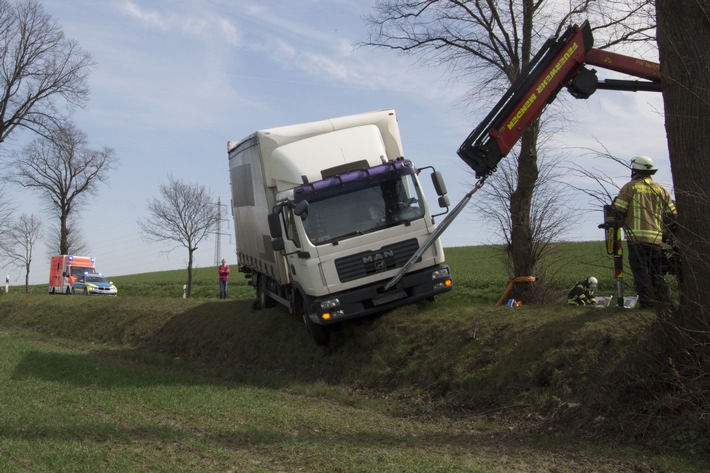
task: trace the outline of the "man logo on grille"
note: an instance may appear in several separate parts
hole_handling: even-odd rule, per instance
[[[386,258],[394,258],[394,250],[386,250],[380,253],[373,253],[367,256],[364,256],[362,259],[363,264],[367,264],[374,263],[376,268],[384,267]]]

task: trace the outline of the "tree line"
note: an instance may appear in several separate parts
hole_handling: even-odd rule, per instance
[[[568,24],[590,18],[599,49],[625,44],[658,46],[667,137],[677,203],[679,227],[678,240],[684,256],[679,309],[672,314],[658,314],[663,327],[682,347],[698,347],[691,355],[681,353],[689,366],[708,366],[710,323],[703,282],[710,280],[710,202],[705,185],[708,124],[710,60],[706,52],[710,42],[710,7],[707,0],[575,0],[568,2],[533,0],[494,2],[483,0],[378,0],[365,21],[370,36],[361,45],[391,49],[396,52],[417,56],[426,64],[446,67],[454,78],[473,78],[468,101],[497,93],[518,78],[543,38],[561,32]],[[4,228],[0,249],[6,257],[29,269],[32,245],[44,237],[53,253],[68,254],[83,250],[77,211],[119,165],[114,149],[91,147],[87,135],[71,121],[72,111],[85,106],[88,99],[88,77],[95,65],[90,55],[65,34],[37,0],[0,0],[0,142],[3,150],[16,135],[33,136],[25,146],[8,152],[12,164],[4,182],[33,191],[42,198],[54,226],[44,229],[44,219],[29,214],[13,219],[6,206],[0,213],[0,223]],[[540,162],[540,142],[545,125],[539,119],[524,133],[513,162],[502,174],[493,198],[504,209],[496,214],[510,255],[514,276],[534,274],[544,252],[546,239],[557,234],[544,230],[546,224],[559,225],[559,217],[552,212],[541,212],[535,198],[547,172]],[[189,251],[188,282],[192,271],[192,254],[220,220],[218,210],[207,188],[170,177],[147,207],[149,217],[138,221],[139,229],[147,241],[171,241]]]
[[[90,54],[82,50],[79,44],[65,35],[61,27],[37,0],[0,0],[0,79],[2,86],[0,101],[0,142],[5,149],[13,136],[34,137],[20,149],[9,149],[10,170],[4,177],[5,183],[32,191],[39,196],[44,208],[41,215],[51,215],[47,220],[36,214],[22,214],[16,218],[12,217],[14,209],[6,204],[0,211],[0,252],[13,265],[23,268],[25,275],[25,287],[28,291],[30,270],[35,244],[44,239],[51,254],[79,254],[87,250],[87,243],[81,236],[78,211],[109,177],[119,164],[115,150],[107,147],[96,149],[90,146],[88,137],[70,118],[74,110],[85,107],[89,94],[88,78],[95,64]],[[170,177],[167,185],[160,187],[161,198],[151,202],[147,208],[153,219],[140,226],[147,240],[169,240],[186,247],[189,253],[188,276],[188,296],[191,291],[192,256],[200,240],[212,231],[219,217],[213,199],[204,186],[188,184]],[[0,200],[7,201],[7,192],[4,187],[0,189]],[[50,228],[45,228],[45,221],[50,221]]]

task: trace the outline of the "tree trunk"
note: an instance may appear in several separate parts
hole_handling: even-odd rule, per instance
[[[60,242],[59,255],[65,255],[70,254],[68,228],[68,214],[62,213],[60,216]]]
[[[534,275],[535,262],[533,250],[533,233],[531,221],[531,209],[533,197],[539,173],[537,159],[537,142],[539,131],[540,122],[537,118],[524,132],[521,137],[517,171],[517,186],[510,197],[511,233],[511,246],[510,250],[513,267],[514,277]],[[523,23],[521,57],[523,67],[529,63],[531,54],[534,6],[532,0],[524,0],[523,5]],[[511,82],[515,81],[518,77],[512,77]]]
[[[710,150],[710,89],[707,84],[710,73],[710,25],[708,19],[710,7],[707,0],[657,0],[657,34],[660,57],[666,129],[678,212],[679,231],[677,237],[682,259],[681,301],[679,322],[685,327],[707,333],[710,326],[710,315],[707,296],[710,279],[710,197],[707,190],[708,182],[708,154]]]
[[[191,295],[193,278],[193,254],[196,249],[190,248],[188,250],[189,254],[188,265],[187,269],[188,273],[187,288],[186,297],[190,299]]]
[[[513,265],[514,277],[534,275],[535,261],[533,250],[533,234],[530,215],[533,196],[539,172],[537,161],[537,141],[539,130],[539,120],[535,120],[524,133],[521,139],[520,154],[518,158],[518,172],[517,187],[510,197],[511,229],[511,254]]]

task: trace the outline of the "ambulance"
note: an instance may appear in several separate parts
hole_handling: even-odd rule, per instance
[[[49,294],[71,294],[74,282],[80,279],[87,273],[97,273],[95,266],[95,257],[67,255],[51,256],[49,284]]]

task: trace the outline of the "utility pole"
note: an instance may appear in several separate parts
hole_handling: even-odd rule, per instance
[[[221,237],[223,234],[221,230],[221,225],[223,212],[222,211],[222,207],[226,208],[226,204],[221,204],[221,198],[218,198],[217,204],[217,210],[218,216],[216,229],[215,244],[215,254],[214,265],[219,266],[221,262]]]

